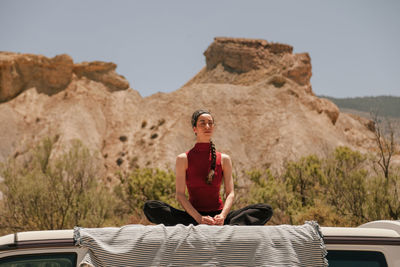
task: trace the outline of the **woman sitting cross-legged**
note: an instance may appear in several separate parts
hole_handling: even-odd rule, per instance
[[[232,174],[232,165],[230,157],[227,155],[216,151],[214,144],[211,139],[215,126],[213,117],[207,110],[198,110],[193,113],[191,122],[197,141],[195,145],[192,149],[185,153],[178,155],[176,162],[176,198],[184,209],[184,211],[175,208],[163,202],[152,200],[146,202],[144,206],[144,213],[150,222],[157,224],[163,224],[167,226],[171,226],[179,224],[187,225],[191,224],[224,225],[264,225],[271,217],[273,213],[272,208],[266,204],[256,204],[250,205],[238,210],[230,211],[234,200],[234,188]],[[225,194],[225,203],[221,200],[220,191],[222,180],[224,180]],[[186,187],[189,194],[189,200],[185,194]]]

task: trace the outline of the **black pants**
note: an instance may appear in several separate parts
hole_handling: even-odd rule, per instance
[[[199,224],[187,212],[173,208],[173,207],[161,201],[152,200],[146,202],[143,209],[146,216],[149,221],[156,224],[163,224],[167,226],[171,226],[179,224],[188,225],[190,224],[197,225]],[[266,204],[253,204],[255,205],[250,205],[238,210],[230,211],[226,217],[224,223],[226,225],[264,225],[271,217],[273,213],[272,208]],[[204,216],[210,215],[209,216],[213,217],[222,211],[212,211],[210,212],[198,212]]]

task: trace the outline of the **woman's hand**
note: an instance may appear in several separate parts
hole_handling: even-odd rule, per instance
[[[216,224],[214,218],[213,218],[209,216],[201,216],[200,223],[198,220],[199,225],[200,224],[215,225]]]
[[[219,214],[214,217],[215,225],[224,225],[225,216],[221,214]]]

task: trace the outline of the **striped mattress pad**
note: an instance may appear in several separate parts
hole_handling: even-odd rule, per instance
[[[181,225],[174,226],[154,225],[129,225],[118,228],[88,228],[74,227],[74,239],[77,246],[88,248],[88,252],[79,266],[328,266],[326,258],[326,250],[318,224],[314,222],[307,222],[303,225],[296,226],[288,225],[266,226],[215,226],[201,225],[195,226],[191,225],[187,226]]]

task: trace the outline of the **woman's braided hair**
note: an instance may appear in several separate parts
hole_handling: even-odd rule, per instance
[[[211,184],[212,181],[215,175],[216,161],[216,151],[214,143],[210,140],[211,150],[211,165],[210,170],[205,180],[207,184]],[[198,118],[203,114],[208,114],[212,116],[210,112],[206,110],[196,110],[192,115],[192,117],[191,122],[193,127],[196,127]]]

